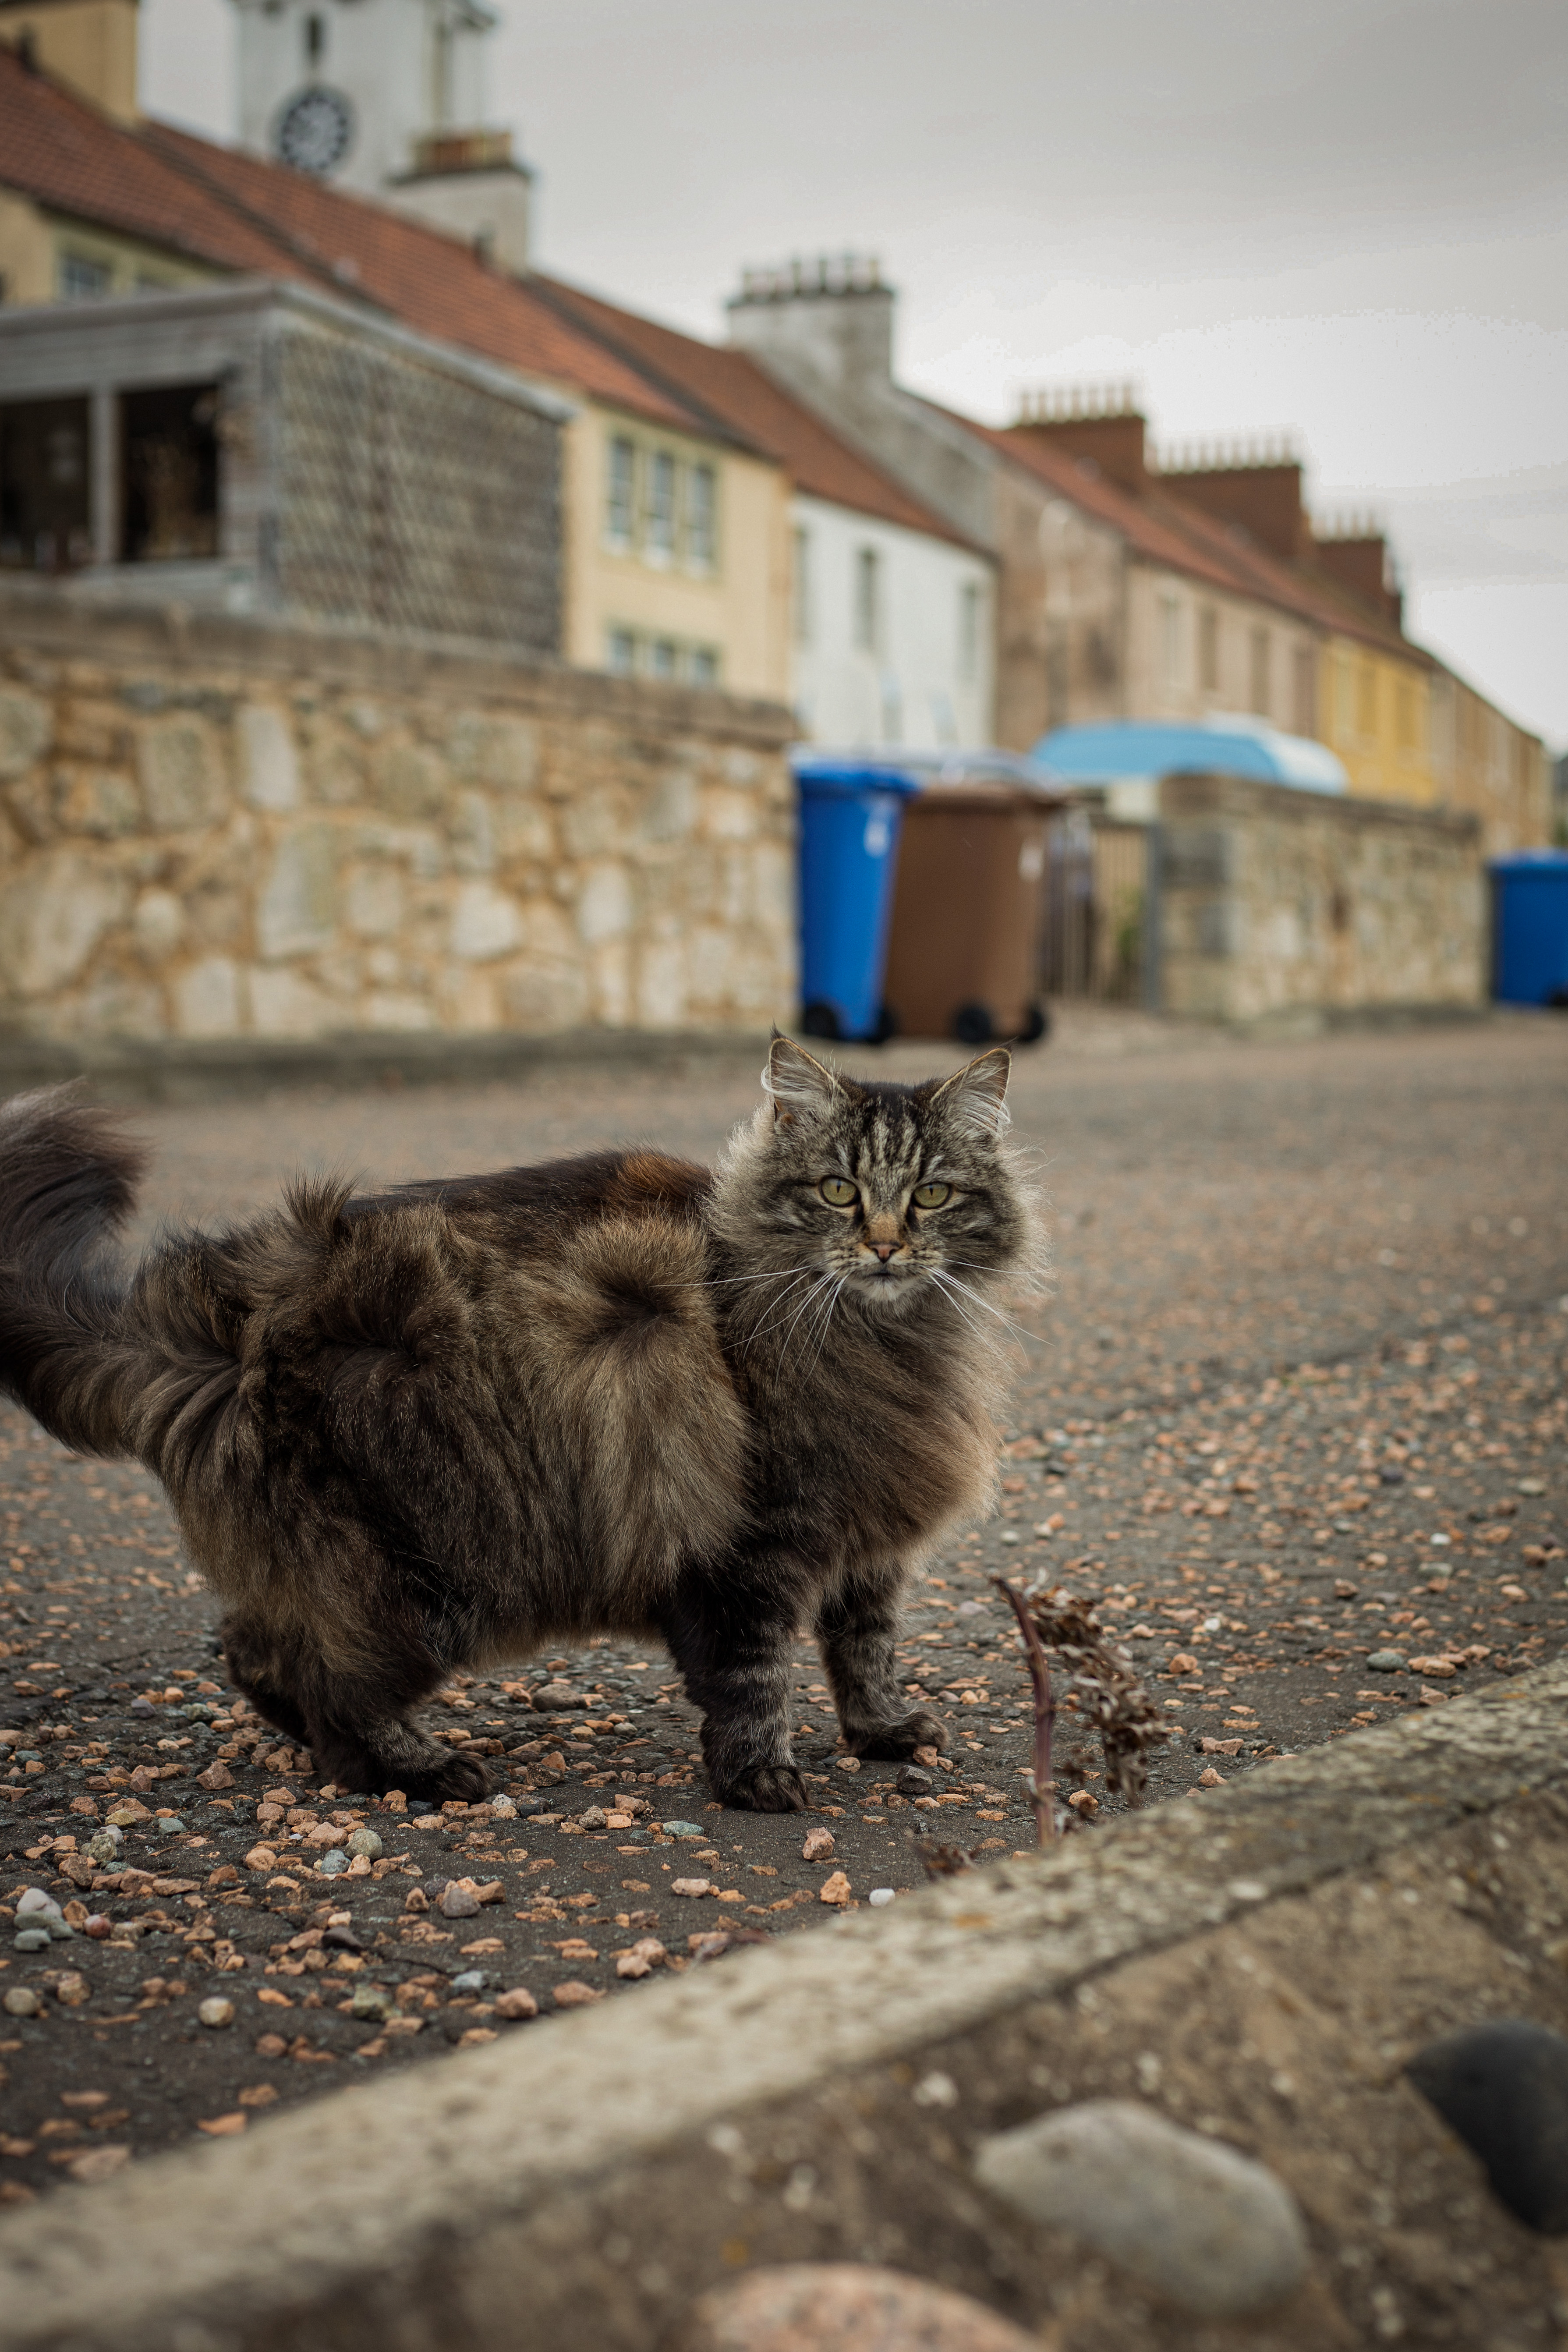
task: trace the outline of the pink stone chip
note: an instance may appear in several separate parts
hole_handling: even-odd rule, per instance
[[[877,2266],[847,2263],[802,2264],[759,2269],[734,2284],[709,2294],[696,2304],[676,2342],[676,2352],[1040,2352],[1041,2337],[1016,2327],[977,2302],[910,2275]]]

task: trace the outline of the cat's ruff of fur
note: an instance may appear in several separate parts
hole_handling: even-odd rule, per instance
[[[111,1117],[56,1088],[0,1106],[0,1385],[73,1449],[139,1458],[166,1487],[190,1559],[225,1603],[224,1644],[233,1682],[339,1786],[470,1800],[485,1792],[485,1768],[422,1734],[411,1713],[450,1673],[607,1633],[666,1641],[703,1717],[703,1748],[715,1791],[728,1802],[781,1811],[805,1801],[789,1747],[788,1648],[803,1626],[816,1629],[850,1751],[902,1756],[942,1731],[899,1689],[893,1648],[901,1585],[947,1531],[987,1507],[994,1485],[1005,1329],[984,1292],[1036,1268],[1038,1223],[1005,1146],[1007,1055],[993,1051],[948,1079],[913,1087],[847,1079],[776,1037],[759,1111],[713,1171],[648,1150],[616,1151],[362,1197],[342,1181],[298,1181],[279,1208],[229,1230],[165,1234],[128,1276],[105,1245],[132,1213],[143,1155]]]

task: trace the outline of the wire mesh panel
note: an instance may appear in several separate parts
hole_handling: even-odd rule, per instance
[[[276,589],[283,607],[333,619],[480,639],[541,651],[556,651],[560,635],[560,429],[552,419],[441,371],[339,336],[291,331],[279,338],[275,365],[278,437]]]
[[[1146,999],[1145,971],[1151,907],[1151,831],[1144,826],[1110,820],[1086,810],[1070,810],[1053,819],[1047,841],[1041,984],[1047,996],[1107,1003],[1138,1003]]]

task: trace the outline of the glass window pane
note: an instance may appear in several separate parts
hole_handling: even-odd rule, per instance
[[[628,677],[636,672],[636,640],[634,633],[628,629],[617,627],[608,631],[607,650],[607,666],[613,674]]]
[[[690,659],[690,677],[693,685],[707,688],[716,687],[719,681],[720,663],[718,652],[715,648],[700,646],[692,649]]]
[[[691,467],[688,476],[686,546],[688,562],[696,569],[712,569],[716,554],[716,478],[713,467],[701,463]]]
[[[875,651],[879,646],[880,626],[879,562],[877,551],[863,547],[858,552],[856,568],[855,638],[857,646],[863,650]]]
[[[676,677],[679,663],[678,647],[670,639],[658,639],[652,645],[650,664],[651,673],[655,677],[667,680]]]
[[[668,452],[655,452],[650,464],[646,539],[648,554],[668,559],[673,555],[675,547],[677,469],[675,459]]]
[[[110,289],[111,271],[107,263],[66,250],[58,257],[58,277],[59,299],[67,301],[104,296]]]
[[[636,511],[636,448],[632,440],[618,435],[611,439],[609,454],[606,526],[608,539],[617,546],[630,546],[635,533]]]
[[[796,528],[793,534],[793,618],[795,641],[801,645],[810,644],[813,632],[813,590],[810,533],[804,528]]]

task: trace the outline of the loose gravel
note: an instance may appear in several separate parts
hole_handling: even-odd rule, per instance
[[[916,1771],[842,1759],[820,1663],[804,1643],[795,1664],[796,1738],[815,1805],[805,1819],[722,1813],[709,1801],[692,1714],[663,1654],[609,1641],[452,1684],[429,1710],[438,1734],[489,1756],[499,1801],[428,1814],[341,1796],[226,1690],[207,1592],[184,1565],[158,1488],[136,1467],[76,1459],[9,1409],[0,1425],[0,2202],[95,2179],[191,2134],[234,2135],[279,2103],[547,2021],[859,1904],[884,1904],[923,1882],[922,1844],[988,1855],[1028,1845],[1029,1703],[1016,1634],[990,1580],[1050,1574],[1097,1601],[1167,1706],[1174,1737],[1153,1762],[1150,1801],[1189,1801],[1255,1763],[1523,1670],[1557,1653],[1567,1623],[1568,1024],[1543,1022],[1268,1047],[1081,1017],[1018,1066],[1013,1108],[1049,1200],[1057,1260],[1054,1297],[1027,1308],[997,1517],[949,1548],[914,1589],[901,1654],[907,1678],[953,1726],[942,1762]],[[527,1086],[142,1112],[157,1155],[148,1216],[244,1210],[299,1165],[358,1167],[374,1180],[505,1162],[633,1136],[706,1156],[755,1097],[750,1060],[648,1076],[550,1071]],[[1094,1742],[1068,1718],[1058,1748],[1083,1836],[1110,1812]],[[942,1064],[941,1051],[898,1047],[871,1066],[904,1076]]]

